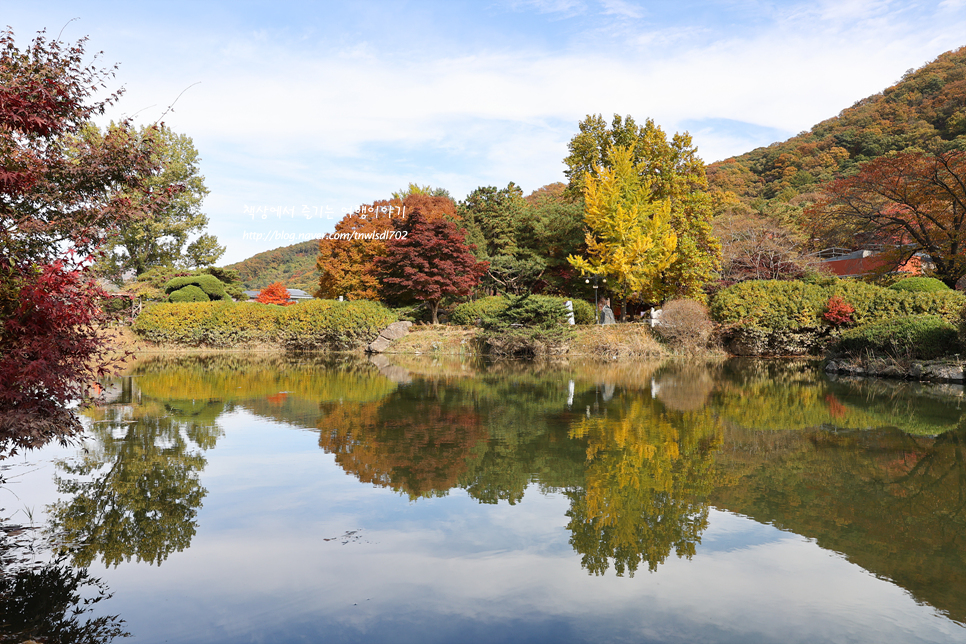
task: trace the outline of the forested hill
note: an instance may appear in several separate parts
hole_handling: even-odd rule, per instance
[[[943,54],[934,61],[917,70],[909,70],[896,85],[858,102],[835,117],[822,122],[793,138],[710,165],[707,173],[713,186],[733,192],[746,202],[761,198],[794,203],[799,195],[804,195],[835,176],[849,173],[857,164],[890,152],[916,147],[929,151],[955,149],[966,150],[966,46]]]
[[[238,271],[246,289],[260,289],[274,282],[282,282],[287,288],[298,288],[313,294],[318,288],[318,274],[316,267],[318,252],[318,240],[312,240],[264,252],[227,267]]]

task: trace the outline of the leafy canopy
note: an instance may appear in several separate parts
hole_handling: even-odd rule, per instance
[[[171,196],[163,208],[158,209],[153,216],[140,219],[124,226],[108,239],[103,269],[110,275],[118,275],[130,269],[138,275],[155,266],[174,266],[185,268],[213,265],[225,251],[213,235],[203,232],[208,223],[208,218],[201,210],[202,201],[209,192],[198,167],[198,153],[190,137],[176,133],[162,124],[159,128],[140,128],[139,137],[153,136],[157,143],[156,161],[162,169],[161,173],[146,180],[147,185],[155,190],[169,192]],[[86,138],[96,141],[103,135],[96,127],[90,126],[83,131]],[[142,198],[133,193],[130,197],[133,207],[142,207]]]
[[[651,201],[650,181],[645,182],[639,167],[633,163],[631,149],[620,146],[609,153],[613,168],[596,168],[596,176],[588,173],[584,182],[587,258],[573,255],[567,258],[573,266],[585,274],[603,275],[614,278],[618,294],[626,298],[635,293],[657,291],[663,273],[676,258],[677,236],[670,224],[670,200]]]
[[[661,302],[673,296],[704,300],[703,285],[713,278],[720,264],[721,245],[712,232],[713,198],[708,192],[704,166],[688,133],[675,134],[670,139],[650,118],[640,127],[630,115],[623,119],[616,115],[609,129],[600,115],[587,117],[579,126],[581,131],[569,143],[571,154],[565,160],[570,192],[583,191],[591,179],[600,179],[602,170],[615,167],[617,150],[625,150],[635,170],[648,192],[648,200],[654,203],[667,201],[670,216],[669,223],[677,238],[675,259],[662,270],[660,279],[649,280],[650,289],[639,292],[638,298],[651,302]]]
[[[10,30],[0,32],[0,452],[39,445],[53,438],[65,440],[82,429],[69,405],[89,399],[89,386],[95,378],[106,373],[109,361],[107,341],[101,329],[108,321],[99,304],[105,296],[86,269],[96,248],[123,226],[165,207],[170,194],[154,190],[146,181],[157,173],[155,136],[139,136],[127,121],[116,125],[94,141],[83,137],[91,118],[117,100],[119,92],[97,101],[93,95],[114,73],[85,61],[84,40],[72,45],[38,35],[28,47],[20,51]]]
[[[377,258],[375,262],[385,292],[391,296],[407,296],[426,303],[431,308],[433,325],[438,323],[437,315],[439,303],[444,296],[466,296],[480,281],[487,268],[487,263],[477,261],[454,223],[443,219],[429,219],[418,208],[410,216],[403,230],[407,235],[386,242],[386,256]]]

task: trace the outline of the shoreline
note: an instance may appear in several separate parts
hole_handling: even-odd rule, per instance
[[[539,348],[529,359],[569,359],[592,360],[605,363],[625,359],[649,360],[678,359],[713,359],[750,357],[732,354],[718,349],[708,349],[699,353],[680,353],[658,340],[647,326],[634,324],[577,326],[556,346]],[[364,347],[349,350],[314,352],[379,356],[414,356],[480,359],[514,359],[510,356],[494,356],[487,353],[480,338],[480,328],[445,325],[412,325],[407,333],[394,341],[382,351],[370,352]],[[822,368],[827,375],[955,384],[964,385],[966,378],[963,361],[952,360],[852,359],[831,358],[826,360]],[[189,346],[177,344],[157,344],[141,339],[128,326],[113,330],[115,357],[121,361],[137,356],[211,354],[286,354],[297,355],[302,352],[290,352],[280,343],[253,343],[229,347]],[[773,356],[754,356],[760,359],[802,358],[807,356]],[[821,356],[811,356],[816,360],[822,360]]]

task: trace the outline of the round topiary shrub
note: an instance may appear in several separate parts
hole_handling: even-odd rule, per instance
[[[205,275],[175,277],[166,283],[164,289],[169,294],[181,289],[189,285],[194,285],[205,293],[210,300],[222,300],[227,298],[228,296],[223,283],[214,276],[205,274]]]
[[[932,292],[947,291],[951,289],[939,279],[927,277],[907,277],[889,286],[888,288],[895,291],[916,292]]]
[[[476,325],[483,319],[494,315],[506,307],[507,302],[507,298],[498,295],[496,296],[490,296],[467,302],[460,304],[454,308],[449,317],[451,323],[455,325],[470,326]]]
[[[202,289],[195,285],[190,284],[170,293],[168,300],[173,303],[196,302],[206,302],[210,301],[209,296]]]

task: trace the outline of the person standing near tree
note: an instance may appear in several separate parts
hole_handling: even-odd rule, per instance
[[[600,316],[600,323],[603,325],[608,325],[616,323],[614,314],[611,308],[609,297],[602,300]]]

